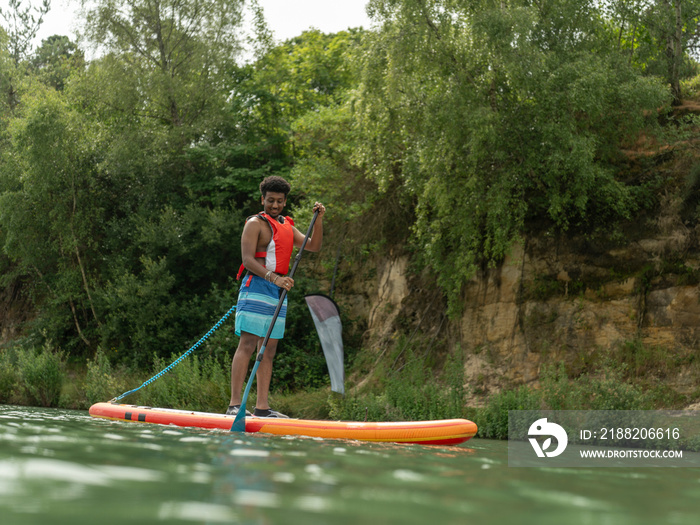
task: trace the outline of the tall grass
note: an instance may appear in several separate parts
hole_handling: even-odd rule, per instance
[[[405,348],[402,352],[403,365],[396,369],[380,369],[379,373],[383,375],[378,392],[356,393],[347,394],[344,398],[331,398],[330,416],[334,419],[368,421],[416,420],[457,418],[464,415],[465,407],[464,364],[462,351],[456,351],[448,357],[439,376],[426,362],[426,356],[418,356],[409,348]]]
[[[508,435],[508,410],[645,410],[653,407],[653,395],[645,392],[638,386],[624,379],[625,365],[610,365],[595,375],[586,374],[574,379],[568,378],[563,364],[544,366],[540,379],[540,388],[536,389],[523,385],[517,388],[503,391],[492,396],[484,408],[475,411],[474,419],[479,429],[478,435],[483,438],[506,439]]]
[[[97,402],[103,402],[111,399],[124,392],[129,390],[129,380],[133,379],[134,373],[122,368],[118,369],[113,366],[103,350],[99,347],[93,359],[89,360],[87,364],[87,371],[84,386],[84,391],[87,407]]]
[[[227,364],[223,364],[213,356],[207,356],[202,359],[195,355],[184,360],[167,373],[138,392],[138,402],[144,405],[173,408],[179,408],[198,411],[211,412],[222,412],[226,410],[230,394],[230,372]],[[156,356],[153,361],[153,370],[154,374],[166,368],[168,364],[163,359]],[[226,354],[222,359],[223,363],[230,363],[230,358]],[[173,355],[171,360],[175,360],[178,356]]]

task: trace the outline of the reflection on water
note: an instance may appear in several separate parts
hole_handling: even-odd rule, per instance
[[[40,524],[234,523],[253,524],[449,524],[482,523],[593,524],[698,523],[700,514],[700,469],[652,469],[508,468],[506,442],[473,439],[458,447],[380,444],[310,438],[252,435],[92,419],[86,412],[0,406],[0,521],[3,525]]]

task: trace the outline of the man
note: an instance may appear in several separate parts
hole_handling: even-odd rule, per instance
[[[302,246],[305,235],[295,228],[292,219],[281,215],[291,186],[284,178],[270,175],[260,184],[261,200],[264,211],[248,219],[243,231],[241,241],[242,264],[239,279],[243,269],[247,270],[241,285],[236,311],[235,330],[240,339],[232,361],[231,374],[231,399],[226,414],[237,415],[242,401],[241,393],[251,356],[258,353],[278,304],[282,289],[291,290],[295,280],[287,276],[293,248]],[[287,416],[271,409],[269,405],[268,395],[272,371],[272,364],[278,342],[284,335],[287,300],[286,296],[256,374],[257,388],[256,406],[253,415],[258,417],[287,418]],[[313,209],[319,211],[312,234],[304,249],[315,253],[321,249],[323,234],[323,217],[326,208],[317,201]]]

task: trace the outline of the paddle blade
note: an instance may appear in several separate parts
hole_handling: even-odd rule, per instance
[[[338,306],[331,298],[321,294],[314,294],[304,296],[317,330],[328,368],[331,382],[331,390],[339,393],[344,394],[344,353],[342,337],[342,328]]]
[[[265,344],[268,338],[266,337],[262,347],[253,367],[250,377],[246,385],[239,409],[231,428],[231,432],[245,432],[245,423],[246,405],[252,384],[253,380],[255,377],[265,348]]]
[[[245,432],[245,414],[246,410],[244,406],[242,406],[235,418],[231,428],[231,432]]]

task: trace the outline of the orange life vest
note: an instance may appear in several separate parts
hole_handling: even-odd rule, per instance
[[[276,219],[263,212],[250,217],[246,220],[257,217],[268,223],[272,231],[272,236],[265,252],[256,252],[255,257],[265,258],[265,262],[264,266],[269,270],[281,275],[286,275],[288,272],[292,253],[294,246],[294,221],[289,217],[284,217],[280,216]],[[237,277],[237,281],[241,278],[245,270],[245,266],[241,264]]]

